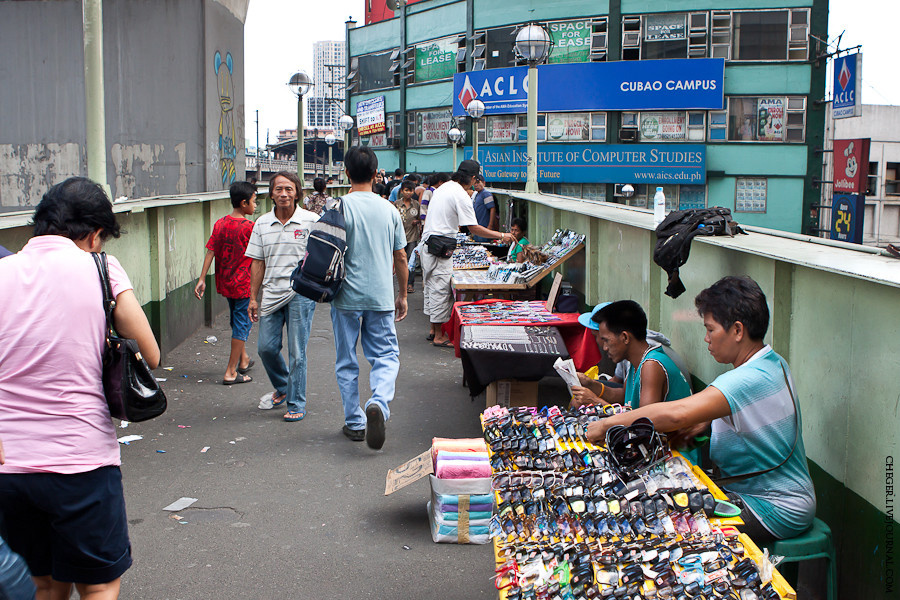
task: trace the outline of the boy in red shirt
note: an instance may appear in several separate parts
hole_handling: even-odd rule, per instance
[[[250,265],[252,261],[245,254],[254,223],[246,217],[255,213],[257,201],[256,186],[248,182],[235,182],[229,190],[234,212],[218,220],[215,224],[206,247],[207,251],[200,276],[194,292],[198,299],[202,298],[206,288],[205,280],[214,257],[216,261],[215,279],[217,292],[225,297],[229,304],[232,333],[230,357],[223,380],[224,386],[252,381],[250,377],[245,374],[254,364],[245,350],[245,343],[249,335],[251,327],[248,311],[250,291]]]

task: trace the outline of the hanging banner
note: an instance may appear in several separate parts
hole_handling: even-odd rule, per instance
[[[645,28],[644,41],[650,42],[659,41],[682,40],[686,39],[686,29],[685,22],[686,16],[683,14],[650,14],[645,16]]]
[[[838,58],[833,61],[833,90],[832,113],[834,119],[854,117],[861,115],[860,108],[861,73],[862,55],[858,52]]]
[[[706,146],[701,144],[623,145],[555,144],[538,144],[537,169],[538,182],[594,183],[615,183],[628,182],[652,184],[689,184],[702,185],[706,182],[705,158]],[[485,179],[494,182],[524,182],[526,178],[526,147],[521,145],[479,146],[479,159]],[[472,153],[471,148],[465,151],[465,158],[470,158]]]
[[[870,138],[856,139],[833,140],[833,193],[858,194],[865,194],[867,189]]]
[[[518,141],[518,117],[514,115],[512,116],[497,116],[489,117],[486,122],[486,143],[506,143]]]
[[[548,60],[549,64],[566,63],[575,63],[588,62],[590,53],[592,30],[591,22],[586,20],[568,21],[549,23],[548,28],[553,45],[553,50]]]
[[[784,100],[780,97],[772,97],[768,98],[759,98],[758,103],[757,140],[774,141],[782,141],[784,133]]]
[[[357,102],[357,113],[356,111],[358,133],[361,137],[385,131],[385,96],[379,96],[377,97]]]
[[[423,43],[416,46],[415,73],[415,82],[421,82],[452,77],[456,72],[456,58],[458,49],[455,36]]]
[[[641,112],[640,117],[641,140],[684,140],[686,137],[686,113],[682,112]]]
[[[724,59],[719,58],[596,62],[542,65],[538,67],[538,112],[550,112],[645,110],[720,110],[724,108]],[[527,67],[512,67],[454,74],[453,115],[466,116],[465,108],[472,99],[479,98],[485,105],[485,115],[525,113],[527,108]]]
[[[418,146],[429,145],[446,145],[448,142],[448,132],[452,126],[452,117],[447,109],[437,111],[421,111],[416,113],[415,120],[416,124],[415,133],[415,144]]]

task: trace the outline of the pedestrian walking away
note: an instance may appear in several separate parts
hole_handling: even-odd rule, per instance
[[[262,363],[275,390],[260,399],[259,409],[269,409],[287,404],[287,411],[283,417],[285,421],[296,422],[306,417],[306,384],[307,374],[306,351],[316,302],[294,293],[290,284],[290,275],[304,256],[310,227],[319,217],[297,205],[302,184],[296,174],[282,170],[270,179],[270,193],[275,205],[271,212],[259,217],[254,225],[245,255],[252,259],[250,293],[248,311],[251,321],[259,322],[258,351]],[[288,365],[281,353],[285,328],[288,348]]]
[[[336,353],[335,371],[344,411],[343,434],[353,441],[365,440],[372,449],[380,449],[385,443],[385,424],[390,416],[389,404],[393,401],[400,361],[395,322],[405,318],[407,311],[407,261],[405,249],[407,239],[399,211],[371,191],[377,168],[377,159],[373,150],[367,147],[354,146],[345,156],[345,165],[351,184],[350,193],[343,197],[343,208],[346,221],[347,249],[345,256],[345,278],[340,291],[333,302],[331,311]],[[362,410],[359,397],[357,347],[358,343],[371,366],[370,377],[371,397]],[[392,270],[397,273],[399,295],[394,299]]]
[[[255,363],[246,352],[246,344],[252,325],[248,312],[250,292],[250,267],[252,260],[245,253],[253,228],[253,222],[247,218],[255,212],[257,204],[256,186],[248,182],[234,182],[229,190],[233,211],[216,222],[206,247],[207,251],[194,294],[199,299],[203,298],[206,286],[205,281],[213,259],[216,265],[215,278],[217,292],[228,300],[232,333],[230,354],[222,384],[231,385],[249,382],[252,378],[246,374]]]

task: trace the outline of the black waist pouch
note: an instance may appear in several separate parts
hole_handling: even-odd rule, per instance
[[[442,258],[450,258],[457,246],[457,242],[455,238],[437,235],[431,235],[426,242],[427,249],[430,254]]]

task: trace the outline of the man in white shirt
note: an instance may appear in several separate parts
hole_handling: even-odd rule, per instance
[[[319,219],[317,214],[301,208],[297,204],[302,186],[298,176],[289,172],[279,172],[270,179],[270,194],[275,204],[273,211],[259,217],[254,225],[245,255],[251,258],[251,286],[248,310],[251,320],[259,323],[258,354],[276,391],[261,398],[259,409],[270,409],[287,403],[288,412],[284,416],[284,421],[297,422],[306,416],[306,350],[316,303],[295,293],[290,284],[290,275],[305,255],[310,225]],[[282,330],[286,325],[290,367],[282,357]],[[262,299],[257,300],[262,287]]]
[[[435,190],[428,207],[428,217],[425,222],[423,237],[426,251],[421,253],[424,285],[424,309],[431,321],[431,330],[428,337],[435,346],[452,347],[452,343],[442,330],[442,325],[450,319],[453,305],[453,297],[450,279],[452,275],[452,258],[439,256],[433,253],[435,242],[442,238],[454,239],[460,226],[468,226],[470,232],[483,238],[514,241],[511,234],[491,230],[478,224],[470,194],[473,182],[480,169],[479,163],[471,159],[462,161],[450,181]]]

